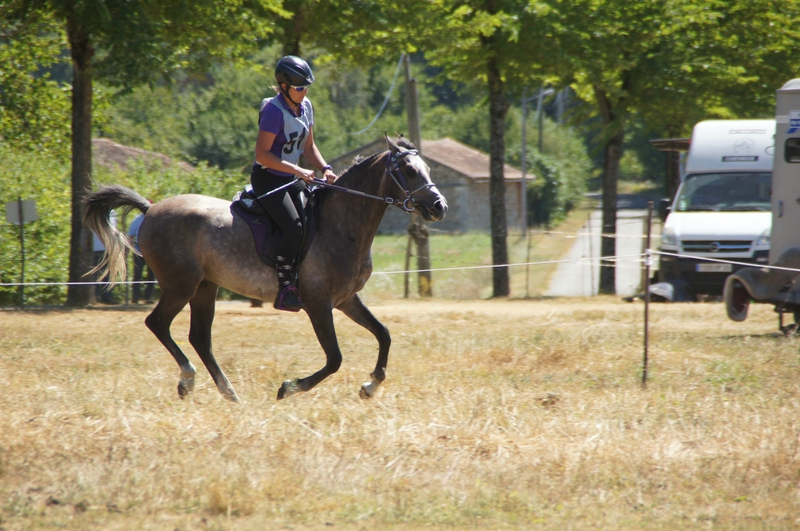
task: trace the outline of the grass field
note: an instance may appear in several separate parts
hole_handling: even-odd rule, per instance
[[[145,307],[73,310],[1,311],[0,321],[0,526],[4,531],[36,529],[99,530],[436,529],[800,529],[800,408],[798,342],[773,333],[777,321],[769,306],[755,306],[747,323],[728,322],[721,304],[652,305],[650,385],[644,391],[639,383],[642,348],[642,305],[599,296],[594,299],[373,301],[372,309],[394,334],[387,380],[371,402],[358,399],[358,390],[374,365],[377,351],[373,337],[336,313],[344,360],[341,370],[312,391],[277,403],[274,396],[282,380],[306,375],[322,366],[323,356],[305,316],[249,307],[246,301],[220,302],[214,331],[217,356],[245,404],[231,404],[220,397],[204,369],[199,368],[197,392],[185,401],[177,398],[178,366],[143,325]],[[172,329],[187,352],[188,311],[182,312]]]
[[[565,254],[575,241],[572,236],[578,233],[591,211],[587,208],[573,210],[566,220],[552,234],[542,230],[532,230],[530,239],[523,238],[520,232],[511,231],[507,239],[509,262],[513,264],[557,260]],[[365,299],[403,299],[405,274],[382,274],[383,272],[404,271],[405,265],[408,236],[404,235],[378,235],[373,244],[374,274],[364,291]],[[432,223],[430,239],[431,267],[439,269],[492,265],[490,234],[472,233],[454,235],[437,233]],[[492,297],[492,269],[486,268],[455,271],[434,271],[432,275],[434,296],[438,298],[468,300]],[[553,264],[526,266],[513,266],[509,268],[511,296],[516,298],[541,296],[549,285],[549,281],[557,266]],[[411,298],[416,298],[417,288],[417,273],[411,274],[410,291]],[[411,260],[410,269],[416,269],[417,264],[415,255]]]

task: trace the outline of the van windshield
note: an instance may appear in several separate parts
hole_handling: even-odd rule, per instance
[[[688,174],[681,186],[673,209],[679,211],[771,211],[771,173],[740,172],[742,173],[720,173]]]

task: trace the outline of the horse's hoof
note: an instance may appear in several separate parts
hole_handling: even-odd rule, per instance
[[[376,392],[377,386],[371,381],[363,384],[359,392],[359,397],[362,399],[369,399],[374,397]]]
[[[226,399],[230,401],[235,403],[240,404],[242,403],[238,396],[235,393],[227,395],[224,395]]]
[[[297,380],[285,380],[279,389],[277,395],[277,400],[281,400],[295,394],[300,391]]]
[[[190,394],[194,391],[195,383],[195,372],[187,371],[181,371],[181,376],[179,380],[178,389],[178,394],[181,399]]]
[[[190,391],[185,384],[181,382],[182,383],[179,383],[177,387],[178,393],[180,399],[184,399],[186,396],[190,394]]]

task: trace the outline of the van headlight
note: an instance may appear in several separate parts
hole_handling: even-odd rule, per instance
[[[761,234],[757,240],[756,243],[757,246],[768,246],[770,243],[771,232],[771,228],[766,228]]]
[[[665,227],[662,232],[661,243],[662,245],[666,245],[677,246],[677,238],[675,233],[673,229],[669,227]]]

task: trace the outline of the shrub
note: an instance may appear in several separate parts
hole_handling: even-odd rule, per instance
[[[68,267],[70,240],[70,186],[69,165],[65,160],[12,150],[0,143],[0,157],[3,161],[0,171],[0,201],[3,206],[18,199],[36,201],[38,220],[24,224],[25,268],[25,282],[66,282],[68,277]],[[20,282],[22,267],[22,255],[20,241],[20,227],[4,220],[0,227],[0,283]],[[66,294],[66,285],[25,287],[26,303],[49,304],[60,302]],[[0,305],[19,304],[19,287],[0,287]]]
[[[563,220],[569,212],[579,204],[585,191],[585,178],[581,173],[568,171],[563,162],[533,150],[528,155],[531,159],[531,163],[536,179],[528,185],[528,225],[536,225],[553,226]]]
[[[0,171],[0,200],[3,204],[19,199],[36,201],[38,220],[24,225],[25,263],[25,283],[48,282],[62,283],[68,280],[71,221],[71,191],[69,162],[63,159],[15,150],[0,144],[0,157],[3,161]],[[183,193],[197,193],[228,199],[248,180],[241,172],[226,172],[203,165],[190,172],[179,167],[136,163],[127,170],[108,170],[97,168],[94,175],[95,182],[103,184],[112,183],[129,187],[154,201]],[[4,221],[0,226],[0,283],[15,283],[21,281],[22,257],[19,226]],[[29,286],[24,289],[26,305],[62,304],[66,296],[66,285]],[[0,305],[15,305],[19,303],[20,289],[15,286],[0,286]]]

